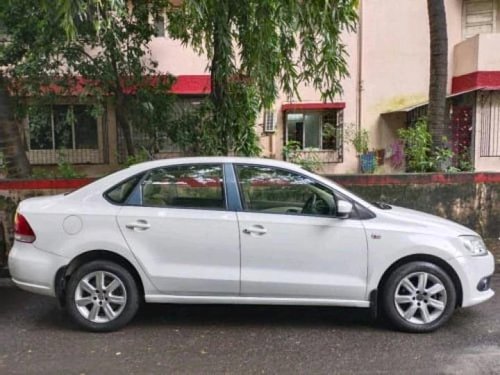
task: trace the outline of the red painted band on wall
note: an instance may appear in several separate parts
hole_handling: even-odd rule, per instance
[[[496,90],[500,90],[500,71],[479,71],[455,77],[452,78],[452,92],[453,94],[476,89]]]
[[[92,178],[80,178],[78,179],[63,179],[45,180],[41,179],[33,180],[0,180],[0,190],[53,190],[62,190],[66,189],[71,190],[77,189],[90,183],[96,180]]]
[[[481,172],[479,173],[468,173],[446,174],[435,173],[421,174],[375,175],[330,175],[326,177],[342,185],[349,186],[378,186],[382,185],[441,184],[477,184],[481,183],[494,184],[500,184],[500,173],[495,173]],[[33,180],[0,180],[0,190],[75,190],[96,180],[92,178],[81,178],[79,179]]]
[[[80,76],[65,78],[63,82],[55,82],[41,88],[42,93],[65,96],[74,96],[86,94],[91,95],[93,91],[99,89],[100,85],[99,82],[87,79]],[[211,79],[210,75],[180,75],[175,77],[175,80],[170,88],[169,92],[173,94],[182,95],[208,95],[211,91]],[[166,75],[159,75],[155,76],[144,76],[140,85],[154,87],[160,84],[167,84],[171,78]],[[137,91],[138,84],[128,84],[124,77],[121,83],[125,94],[132,95]],[[23,93],[22,85],[19,85],[20,92]]]
[[[478,183],[500,183],[500,173],[476,173],[475,176],[475,182]]]
[[[349,186],[372,186],[395,185],[405,185],[444,184],[475,184],[484,183],[493,184],[500,183],[500,173],[461,173],[453,174],[431,173],[425,174],[410,174],[388,175],[331,175],[326,177],[342,185]]]

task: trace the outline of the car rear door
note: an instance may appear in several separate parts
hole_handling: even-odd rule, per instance
[[[162,167],[149,171],[136,188],[129,201],[121,210],[118,216],[118,224],[129,246],[159,291],[166,294],[219,295],[239,295],[240,262],[239,239],[237,218],[235,212],[227,210],[225,185],[222,164],[193,164]]]
[[[347,218],[342,219],[335,216],[335,206],[338,199],[332,190],[298,173],[275,167],[251,165],[236,165],[235,169],[239,184],[243,207],[242,212],[238,212],[241,241],[241,295],[264,297],[325,298],[343,300],[364,301],[366,297],[367,255],[367,245],[364,228],[360,220]]]

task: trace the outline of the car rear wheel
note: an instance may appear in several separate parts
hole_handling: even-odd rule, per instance
[[[394,270],[386,281],[383,291],[382,302],[385,314],[393,325],[397,328],[404,331],[420,333],[433,331],[442,326],[453,314],[456,304],[456,292],[453,282],[447,273],[437,265],[427,262],[412,262],[403,265]]]
[[[69,315],[75,322],[85,329],[93,331],[114,331],[126,325],[135,315],[139,306],[139,297],[137,285],[133,277],[127,269],[111,261],[98,260],[84,264],[71,275],[66,292],[66,304]]]

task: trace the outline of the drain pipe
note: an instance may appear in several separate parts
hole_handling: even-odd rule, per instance
[[[362,102],[363,80],[363,0],[359,0],[358,19],[358,25],[357,52],[358,57],[357,66],[357,106],[356,119],[357,129],[358,133],[361,129],[362,119]]]
[[[357,60],[356,101],[356,130],[358,133],[361,131],[362,123],[362,108],[363,100],[362,102],[363,82],[363,0],[359,0],[358,17],[357,42]],[[362,172],[361,163],[361,155],[359,155],[358,168],[358,172]]]

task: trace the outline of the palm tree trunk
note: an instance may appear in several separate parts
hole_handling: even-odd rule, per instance
[[[10,106],[10,99],[7,90],[5,80],[4,78],[0,77],[0,150],[3,154],[5,162],[8,177],[15,178],[28,177],[31,173],[31,168],[24,145],[22,141],[18,125],[13,118]]]
[[[430,75],[429,92],[428,121],[429,129],[432,135],[433,143],[434,147],[443,146],[443,137],[449,138],[448,133],[449,120],[446,115],[446,99],[447,79],[448,57],[448,43],[446,15],[444,0],[427,0],[428,13],[430,30]]]

